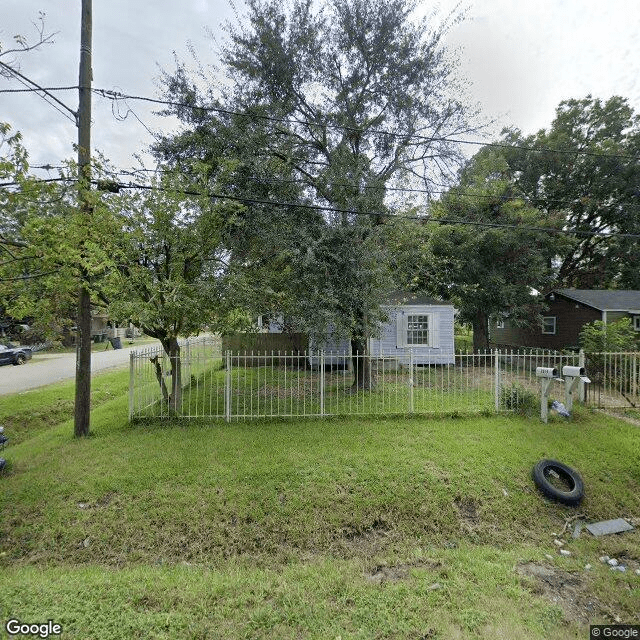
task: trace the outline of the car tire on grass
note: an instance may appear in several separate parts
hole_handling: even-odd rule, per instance
[[[21,352],[19,355],[18,353],[15,359],[14,365],[21,365],[25,363],[26,362],[26,358],[23,353],[22,355]]]
[[[534,466],[532,475],[535,483],[542,493],[548,497],[564,504],[571,506],[577,506],[581,501],[584,496],[584,485],[581,476],[572,468],[558,461],[545,459],[540,461]]]

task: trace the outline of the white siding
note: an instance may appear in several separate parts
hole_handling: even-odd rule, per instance
[[[454,340],[454,309],[452,305],[407,305],[395,307],[385,307],[389,320],[381,326],[380,338],[371,338],[369,342],[369,353],[374,356],[381,355],[394,357],[403,364],[409,364],[409,348],[413,353],[414,364],[454,364],[455,345]],[[325,353],[325,363],[335,365],[347,365],[351,347],[349,340],[330,339],[322,344],[316,344],[313,340],[309,340],[310,362],[314,367],[318,365],[317,351],[323,349]],[[429,315],[429,346],[414,346],[406,344],[406,318],[410,315]],[[278,332],[282,328],[275,322],[269,329]]]
[[[389,319],[382,327],[379,338],[372,338],[370,342],[370,351],[374,356],[378,354],[384,355],[397,356],[399,361],[404,363],[409,361],[408,347],[413,351],[414,364],[437,364],[454,363],[455,346],[454,341],[454,308],[450,305],[409,305],[397,307],[385,307]],[[405,345],[404,333],[406,329],[406,318],[410,315],[428,315],[430,328],[433,333],[429,340],[431,347]]]

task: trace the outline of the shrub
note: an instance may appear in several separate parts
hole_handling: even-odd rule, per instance
[[[615,322],[608,324],[600,320],[584,325],[580,333],[580,345],[587,353],[602,352],[615,352],[634,351],[638,348],[637,337],[636,333],[629,318],[623,318]]]
[[[515,384],[509,386],[503,386],[500,392],[500,404],[502,408],[524,416],[532,416],[537,414],[539,410],[539,399],[536,393]]]

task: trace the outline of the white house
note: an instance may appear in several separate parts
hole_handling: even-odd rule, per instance
[[[369,338],[368,349],[369,354],[375,357],[392,357],[402,364],[409,364],[411,351],[414,364],[454,364],[454,321],[455,309],[451,303],[424,296],[416,296],[398,293],[392,296],[388,304],[383,306],[388,319],[381,326],[375,337]],[[343,364],[351,350],[349,340],[329,340],[319,344],[309,339],[309,352],[314,354],[321,350],[325,351],[325,361],[329,364]],[[283,323],[281,318],[270,322],[266,330],[273,333],[281,333]],[[312,364],[316,364],[317,356],[311,356]]]
[[[424,296],[398,296],[393,297],[389,304],[384,306],[388,319],[381,327],[379,338],[369,338],[369,351],[372,355],[393,356],[402,363],[409,363],[409,349],[415,364],[445,364],[454,363],[454,321],[455,309],[451,303]]]

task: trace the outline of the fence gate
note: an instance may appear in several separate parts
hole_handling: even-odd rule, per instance
[[[613,353],[604,352],[600,353],[586,353],[585,358],[585,367],[591,382],[587,387],[587,403],[598,408],[627,408],[640,406],[639,390],[640,374],[640,354],[636,352],[625,352]]]

